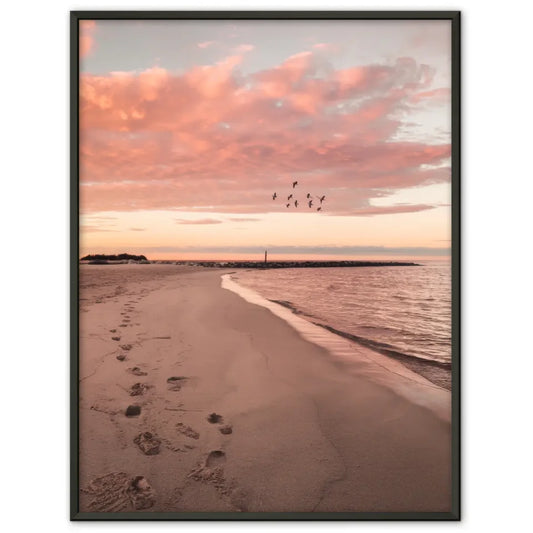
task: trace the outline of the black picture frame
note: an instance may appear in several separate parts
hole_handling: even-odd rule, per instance
[[[461,11],[100,11],[70,11],[70,517],[72,521],[114,520],[125,521],[198,520],[289,520],[428,521],[457,521],[461,519],[461,262],[461,43]],[[83,20],[288,20],[449,20],[451,25],[452,64],[451,75],[451,121],[452,143],[451,149],[452,199],[451,211],[452,295],[452,491],[451,513],[432,512],[317,512],[313,513],[297,512],[222,512],[144,512],[92,513],[79,511],[79,412],[79,167],[79,22]]]

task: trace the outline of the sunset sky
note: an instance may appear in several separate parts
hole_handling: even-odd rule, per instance
[[[80,253],[144,253],[149,259],[260,258],[266,248],[271,258],[391,258],[448,257],[450,245],[451,193],[450,150],[451,22],[444,21],[82,21],[80,25]],[[286,207],[288,194],[298,199],[299,206]],[[319,213],[316,209],[321,195],[327,196]],[[307,192],[314,197],[312,209],[307,206]]]

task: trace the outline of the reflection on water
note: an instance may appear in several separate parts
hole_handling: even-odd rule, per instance
[[[417,267],[306,268],[299,269],[253,270],[231,274],[234,280],[257,291],[265,297],[292,308],[313,320],[354,336],[357,340],[372,346],[421,360],[433,361],[448,366],[451,362],[451,268],[449,264],[434,263]]]

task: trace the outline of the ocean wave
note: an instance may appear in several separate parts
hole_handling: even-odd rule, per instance
[[[392,357],[399,360],[410,361],[415,361],[432,366],[436,366],[445,369],[451,369],[451,363],[449,362],[435,359],[431,359],[398,351],[391,346],[385,343],[366,338],[343,331],[323,323],[317,322],[312,322],[316,325],[324,328],[333,333],[358,343],[385,355]]]

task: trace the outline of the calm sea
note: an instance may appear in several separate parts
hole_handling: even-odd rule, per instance
[[[403,362],[407,366],[440,385],[450,389],[451,347],[451,267],[449,262],[428,262],[420,266],[398,267],[317,268],[253,270],[232,273],[231,278],[238,283],[255,291],[264,297],[290,308],[297,314],[336,333]]]

